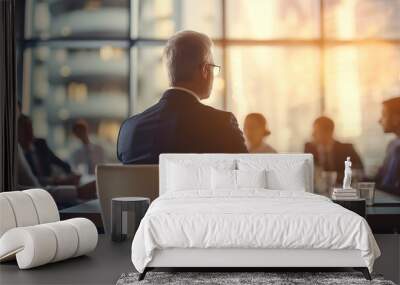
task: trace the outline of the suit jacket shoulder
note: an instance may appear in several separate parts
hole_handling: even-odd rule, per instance
[[[117,153],[118,159],[124,163],[158,163],[158,157],[160,153],[189,153],[193,152],[197,153],[236,152],[246,152],[243,136],[239,128],[236,120],[232,113],[215,109],[199,102],[193,95],[181,90],[173,90],[169,89],[164,93],[160,101],[140,114],[131,117],[123,122],[119,132],[117,146]]]
[[[121,128],[125,125],[129,123],[134,122],[141,119],[141,118],[146,116],[147,115],[152,113],[158,109],[158,107],[159,103],[156,104],[148,108],[142,112],[138,114],[133,115],[127,118],[122,122],[121,127]]]
[[[358,158],[358,155],[353,144],[349,143],[344,143],[336,141],[336,148],[341,152],[349,156],[357,156]]]
[[[304,151],[305,153],[309,153],[313,154],[316,153],[316,147],[314,143],[310,142],[306,142],[304,147]]]
[[[232,119],[232,117],[235,118],[233,114],[233,113],[227,111],[219,110],[210,106],[199,103],[199,105],[201,109],[203,112],[207,112],[208,114],[216,117],[217,118],[224,120],[228,120],[228,121]]]
[[[349,143],[345,143],[337,141],[336,140],[337,145],[344,149],[354,149],[354,148],[353,144]]]
[[[349,143],[344,143],[337,141],[335,143],[338,150],[342,155],[341,160],[345,160],[344,159],[349,156],[351,159],[352,163],[352,167],[355,169],[363,169],[363,165],[362,161],[353,144]],[[343,164],[343,161],[338,162]]]
[[[224,146],[221,150],[221,152],[232,153],[247,153],[248,151],[245,144],[243,134],[239,127],[238,123],[233,113],[226,111],[219,110],[209,106],[201,104],[206,112],[205,117],[208,121],[207,125],[215,129],[216,135],[221,142]]]

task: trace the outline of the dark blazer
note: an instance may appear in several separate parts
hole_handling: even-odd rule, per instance
[[[378,189],[393,193],[393,194],[400,195],[400,145],[396,146],[390,146],[394,142],[390,143],[386,152],[386,156],[384,162],[382,166],[379,170],[375,179]]]
[[[324,167],[324,171],[336,171],[338,175],[336,180],[340,182],[343,178],[344,174],[344,162],[349,155],[351,157],[352,165],[352,169],[363,169],[363,165],[362,161],[360,157],[354,148],[352,144],[346,143],[342,143],[338,141],[335,141],[332,148],[333,158],[332,165],[329,167]],[[313,154],[314,158],[314,163],[321,166],[319,155],[317,147],[314,143],[306,143],[304,152]]]
[[[229,112],[221,111],[201,103],[192,95],[182,90],[170,89],[165,92],[159,102],[143,112],[124,121],[119,132],[117,147],[117,157],[123,164],[158,164],[160,153],[243,153],[247,151],[244,141],[243,135],[233,114]]]
[[[61,168],[67,174],[71,173],[71,169],[70,165],[59,158],[54,154],[48,146],[45,140],[39,138],[35,138],[33,143],[38,160],[38,165],[39,163],[40,170],[35,167],[32,156],[30,152],[25,152],[25,157],[31,168],[35,176],[39,178],[46,177],[50,177],[52,174],[52,166],[57,166]]]

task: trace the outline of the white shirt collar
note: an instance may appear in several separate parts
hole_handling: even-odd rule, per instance
[[[173,86],[172,86],[167,89],[168,90],[180,90],[188,93],[195,97],[199,102],[200,100],[200,99],[198,95],[194,92],[193,91],[183,87]]]

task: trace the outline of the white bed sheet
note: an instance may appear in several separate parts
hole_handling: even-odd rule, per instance
[[[332,202],[326,197],[305,192],[251,189],[237,191],[220,191],[213,193],[190,191],[166,193],[155,200],[152,204],[142,221],[132,243],[132,261],[136,269],[141,273],[152,259],[155,249],[178,248],[259,248],[288,249],[358,249],[367,266],[371,272],[374,261],[381,254],[367,222],[360,216]]]

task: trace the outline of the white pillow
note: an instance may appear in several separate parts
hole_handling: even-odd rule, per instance
[[[309,182],[307,178],[308,176],[308,168],[306,162],[302,160],[284,160],[258,159],[250,160],[240,159],[237,161],[239,170],[260,170],[265,169],[267,172],[267,188],[269,189],[278,190],[305,191],[306,188]]]
[[[234,170],[212,169],[211,175],[212,179],[212,189],[215,190],[223,189],[226,190],[237,190],[243,188],[267,188],[267,178],[265,170],[249,170],[251,171],[243,170]]]
[[[172,191],[181,191],[197,189],[206,189],[210,187],[209,181],[207,178],[209,175],[210,167],[189,166],[185,166],[180,164],[172,163],[169,166],[168,188]]]
[[[222,169],[218,169],[212,168],[211,173],[211,182],[212,186],[210,187],[214,190],[223,189],[233,190],[236,189],[236,170],[232,170],[228,169],[226,170]]]
[[[307,185],[304,167],[304,165],[300,165],[290,170],[290,175],[277,169],[269,170],[268,173],[268,187],[271,189],[281,190],[300,191],[306,191],[306,185]]]
[[[210,161],[193,163],[189,161],[178,161],[171,162],[173,161],[168,162],[167,177],[167,191],[174,191],[197,190],[211,190],[211,169],[227,169],[227,170],[235,168],[235,161]]]
[[[267,188],[267,171],[264,169],[260,170],[236,170],[236,174],[237,188]]]

